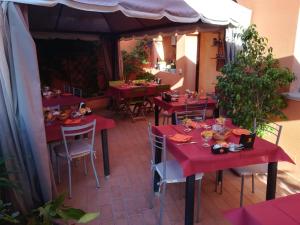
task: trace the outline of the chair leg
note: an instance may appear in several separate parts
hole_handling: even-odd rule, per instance
[[[252,174],[252,193],[255,193],[255,189],[254,178],[254,174]]]
[[[57,173],[58,181],[59,185],[61,183],[60,168],[60,164],[59,157],[56,156],[56,162],[57,166],[56,164],[57,169]]]
[[[69,198],[72,198],[72,183],[71,172],[72,174],[71,167],[71,161],[68,160],[68,179],[69,193]]]
[[[151,210],[154,206],[154,203],[155,195],[154,191],[152,187],[153,187],[154,179],[154,171],[152,170],[151,182],[150,186],[151,188],[150,199],[149,203],[150,201],[150,208]]]
[[[158,225],[162,225],[163,221],[163,215],[164,211],[165,199],[166,187],[166,183],[163,183],[162,186],[162,193],[160,197],[160,209],[159,218]]]
[[[163,120],[162,124],[165,125],[166,117],[167,116],[163,115]]]
[[[240,207],[244,206],[243,205],[243,199],[244,185],[244,175],[242,175],[241,178],[241,185],[240,200]]]
[[[83,157],[84,168],[84,172],[87,177],[87,169],[86,160],[86,156]]]
[[[218,190],[218,183],[219,181],[218,176],[218,172],[217,170],[215,177],[216,177],[215,184],[215,192],[219,191]]]
[[[196,220],[197,224],[199,221],[200,215],[201,197],[200,199],[201,195],[201,186],[202,180],[201,178],[198,182],[198,188],[197,203],[197,209]]]
[[[99,188],[100,186],[98,177],[96,169],[94,162],[94,158],[93,155],[95,154],[91,153],[90,155],[91,157],[91,161],[94,173],[96,181],[96,187]]]

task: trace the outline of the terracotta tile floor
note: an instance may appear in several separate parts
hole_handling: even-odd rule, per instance
[[[98,152],[96,162],[98,173],[100,176],[100,189],[96,188],[95,180],[89,163],[88,177],[84,175],[83,164],[80,160],[72,166],[73,181],[72,185],[73,191],[73,198],[67,200],[67,204],[90,211],[100,211],[100,217],[89,224],[98,225],[152,225],[156,224],[156,216],[159,209],[158,201],[156,201],[155,207],[150,210],[150,192],[151,188],[150,179],[150,150],[148,144],[147,133],[146,129],[147,125],[147,121],[143,120],[133,123],[128,119],[123,119],[115,117],[117,124],[116,128],[109,130],[109,145],[111,176],[107,179],[103,177],[103,168],[100,144],[100,135],[98,134],[96,138],[96,148]],[[199,224],[206,225],[223,225],[230,224],[222,217],[222,212],[239,206],[240,178],[236,176],[229,171],[225,171],[223,192],[222,196],[214,191],[214,173],[205,174],[202,185],[201,196],[201,216]],[[164,221],[164,225],[179,225],[183,224],[184,212],[184,184],[167,185],[166,210]],[[265,190],[266,176],[257,176],[256,181],[256,190],[255,194],[251,194],[251,184],[250,179],[245,181],[245,188],[244,203],[245,205],[263,201],[265,196]],[[279,171],[277,196],[282,196],[300,191],[300,185],[283,172]],[[58,187],[59,192],[67,192],[67,169],[65,164],[62,170],[62,182]],[[108,117],[113,117],[111,112],[107,111],[100,111],[101,114]],[[153,114],[147,118],[153,122]]]

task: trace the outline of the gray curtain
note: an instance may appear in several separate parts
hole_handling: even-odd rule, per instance
[[[241,32],[241,28],[235,27],[229,25],[225,32],[225,38],[226,46],[225,44],[226,50],[226,55],[225,59],[226,63],[232,62],[236,56],[239,50],[240,51],[242,49],[240,36]]]
[[[119,41],[117,37],[112,36],[110,37],[104,37],[100,40],[102,40],[102,44],[104,56],[105,64],[105,71],[106,78],[108,81],[111,80],[118,80],[120,79],[119,58],[120,53],[119,52]]]
[[[0,154],[6,161],[7,170],[16,172],[10,175],[12,179],[17,180],[21,191],[13,192],[14,200],[18,205],[19,209],[25,211],[46,201],[52,199],[52,187],[49,155],[46,142],[41,100],[39,75],[35,45],[28,28],[27,18],[23,18],[27,15],[27,8],[22,8],[25,13],[23,14],[19,5],[9,2],[1,2],[0,15],[0,24],[1,28],[0,37],[0,52],[1,56],[0,69],[0,122],[1,126],[0,145]]]

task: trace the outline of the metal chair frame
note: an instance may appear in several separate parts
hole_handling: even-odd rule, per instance
[[[255,184],[254,175],[257,174],[263,174],[267,173],[268,164],[266,163],[262,163],[264,164],[259,164],[251,166],[245,167],[233,168],[232,170],[237,174],[241,176],[241,182],[240,203],[240,207],[244,206],[243,205],[244,186],[244,182],[245,176],[250,176],[251,174],[252,182],[252,193],[255,193]],[[282,130],[282,125],[280,125],[274,122],[269,122],[261,129],[277,138],[274,144],[278,145],[279,143],[280,138]],[[223,182],[221,177],[220,181],[221,183],[221,194],[222,192]],[[216,182],[216,191],[217,189],[217,183],[219,179],[217,177]],[[220,172],[222,173],[220,170],[219,174]],[[218,176],[222,176],[222,174],[221,175]]]
[[[206,99],[204,104],[189,104],[188,101],[185,105],[185,111],[175,112],[176,123],[179,124],[185,119],[201,120],[205,120],[206,119],[206,115],[207,105],[208,99]]]
[[[152,169],[151,184],[155,183],[154,182],[154,175],[156,171],[159,175],[159,168],[162,163],[162,174],[160,174],[161,181],[158,183],[159,189],[158,193],[162,192],[159,196],[160,202],[160,210],[159,214],[158,225],[161,225],[163,220],[163,216],[165,205],[166,185],[170,183],[182,183],[186,182],[186,177],[179,177],[175,179],[171,179],[171,180],[167,178],[167,171],[171,170],[168,164],[174,160],[167,160],[166,145],[166,136],[161,136],[153,134],[151,125],[149,122],[148,127],[148,133],[151,151],[151,171]],[[201,188],[201,184],[203,173],[198,173],[200,174],[196,174],[196,180],[199,180],[198,185],[197,206],[197,210],[196,221],[199,222],[200,210],[200,200]],[[161,163],[155,163],[155,152],[160,151],[162,155]],[[152,190],[151,203],[151,207],[153,207],[153,202],[155,194]],[[175,164],[179,166],[175,169],[181,170],[180,164]]]
[[[87,124],[78,126],[61,126],[61,130],[63,138],[63,144],[65,151],[65,157],[60,156],[57,151],[56,153],[57,171],[59,184],[61,180],[60,175],[60,167],[59,158],[63,158],[67,160],[68,166],[68,178],[69,194],[69,198],[73,197],[72,196],[72,191],[71,184],[72,180],[71,173],[71,163],[73,159],[82,158],[83,158],[84,163],[85,175],[87,175],[86,159],[85,156],[90,155],[90,158],[93,169],[94,174],[96,181],[96,186],[98,187],[100,186],[98,177],[94,161],[95,152],[94,149],[95,130],[96,124],[96,120],[93,120],[93,121]],[[76,144],[80,144],[80,142],[89,140],[87,138],[81,139],[72,140],[72,136],[73,137],[82,135],[86,137],[90,132],[91,134],[91,138],[89,146],[91,146],[87,149],[83,151],[78,154],[74,154],[74,156],[71,151],[70,153],[69,145],[73,143]],[[55,149],[58,149],[59,146],[56,146]]]

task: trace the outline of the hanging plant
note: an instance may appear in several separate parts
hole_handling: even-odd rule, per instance
[[[287,68],[280,68],[278,60],[274,58],[272,48],[267,46],[267,39],[259,35],[254,24],[252,25],[241,34],[242,45],[242,49],[237,55],[233,62],[227,64],[221,69],[222,75],[217,78],[218,82],[216,88],[220,104],[226,113],[228,117],[231,117],[234,123],[248,129],[253,129],[258,128],[264,125],[266,120],[270,120],[273,116],[285,117],[281,111],[286,105],[284,97],[280,94],[279,89],[290,84],[295,79],[293,73]]]

